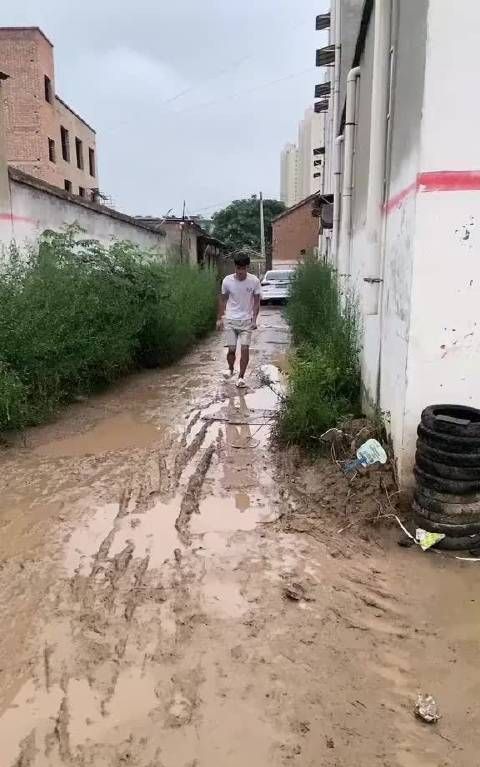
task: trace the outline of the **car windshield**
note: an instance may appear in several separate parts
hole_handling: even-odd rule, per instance
[[[292,278],[293,272],[292,270],[286,271],[278,271],[270,271],[266,273],[265,278],[266,281],[290,281]]]

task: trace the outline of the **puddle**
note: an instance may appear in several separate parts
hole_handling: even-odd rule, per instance
[[[20,745],[35,729],[38,746],[43,745],[43,739],[52,727],[52,723],[57,715],[63,696],[62,690],[57,686],[48,691],[38,688],[33,679],[29,679],[20,690],[11,706],[4,712],[0,722],[0,739],[3,765],[24,765],[33,764],[27,755],[24,760],[20,755]]]
[[[34,452],[40,455],[54,458],[61,457],[77,457],[85,455],[97,455],[106,452],[147,447],[157,441],[163,436],[163,432],[150,423],[137,420],[129,413],[125,413],[103,420],[88,431],[66,438],[49,442],[36,448]]]
[[[110,555],[114,556],[124,549],[129,540],[135,545],[134,557],[142,558],[149,555],[150,559],[149,568],[159,568],[164,562],[172,557],[176,548],[182,548],[175,525],[179,511],[180,499],[176,498],[168,503],[158,502],[144,514],[133,514],[122,519],[116,534],[110,550]]]
[[[68,684],[69,716],[69,730],[71,746],[77,747],[89,741],[99,743],[118,742],[118,729],[124,726],[133,727],[136,721],[141,721],[148,717],[151,711],[159,706],[159,701],[155,693],[155,681],[139,668],[130,668],[120,673],[112,699],[105,704],[105,716],[101,712],[101,695],[91,687],[86,679],[79,680],[71,679]]]
[[[108,504],[98,508],[90,518],[82,520],[81,524],[74,530],[69,539],[64,550],[64,565],[70,577],[76,572],[85,576],[91,565],[91,559],[96,554],[101,543],[112,529],[118,510],[118,504]]]
[[[280,403],[280,397],[269,387],[262,387],[255,390],[248,394],[243,398],[246,406],[249,409],[277,410]]]
[[[200,504],[199,514],[192,515],[190,526],[192,534],[200,535],[210,533],[245,531],[253,530],[258,523],[271,521],[275,518],[268,509],[251,506],[249,496],[243,492],[227,497],[211,496],[202,500]],[[243,510],[238,507],[238,502],[246,506]],[[248,505],[244,504],[248,498]]]

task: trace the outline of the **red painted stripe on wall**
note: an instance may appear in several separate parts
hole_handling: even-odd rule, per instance
[[[36,220],[31,218],[20,216],[10,213],[0,213],[0,221],[18,222],[35,224]]]
[[[436,171],[434,172],[422,172],[417,178],[417,186],[421,192],[448,191],[463,191],[480,190],[480,171]]]
[[[417,175],[416,180],[398,193],[390,198],[384,205],[384,211],[387,215],[394,210],[400,208],[405,200],[417,192],[426,193],[434,192],[475,191],[480,190],[480,171],[437,171],[423,172]]]

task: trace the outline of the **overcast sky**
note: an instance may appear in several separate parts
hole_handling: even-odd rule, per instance
[[[112,197],[116,207],[129,213],[159,215],[172,208],[180,212],[185,197],[188,211],[208,215],[234,198],[243,197],[262,189],[267,196],[279,196],[279,155],[284,142],[296,139],[296,126],[305,108],[313,103],[313,86],[320,76],[314,65],[316,48],[326,44],[324,33],[315,32],[315,16],[330,4],[327,0],[136,0],[12,0],[4,0],[1,17],[3,25],[40,26],[55,46],[57,93],[96,128],[100,190]]]

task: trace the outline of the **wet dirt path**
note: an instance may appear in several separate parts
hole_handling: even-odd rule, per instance
[[[277,519],[299,502],[292,485],[280,485],[267,439],[277,397],[252,374],[252,388],[241,397],[231,383],[220,383],[224,352],[215,336],[170,369],[141,373],[102,395],[71,407],[54,423],[30,432],[1,453],[0,571],[0,767],[235,767],[297,764],[306,767],[471,767],[479,764],[478,677],[480,626],[479,578],[474,566],[402,550],[388,539],[365,540],[340,535],[326,514],[323,538],[283,532]],[[263,311],[252,366],[282,362],[289,336],[279,309]],[[434,693],[445,715],[437,727],[429,729],[414,719],[412,709],[418,690]],[[306,598],[298,602],[284,599],[284,587],[301,582]]]

